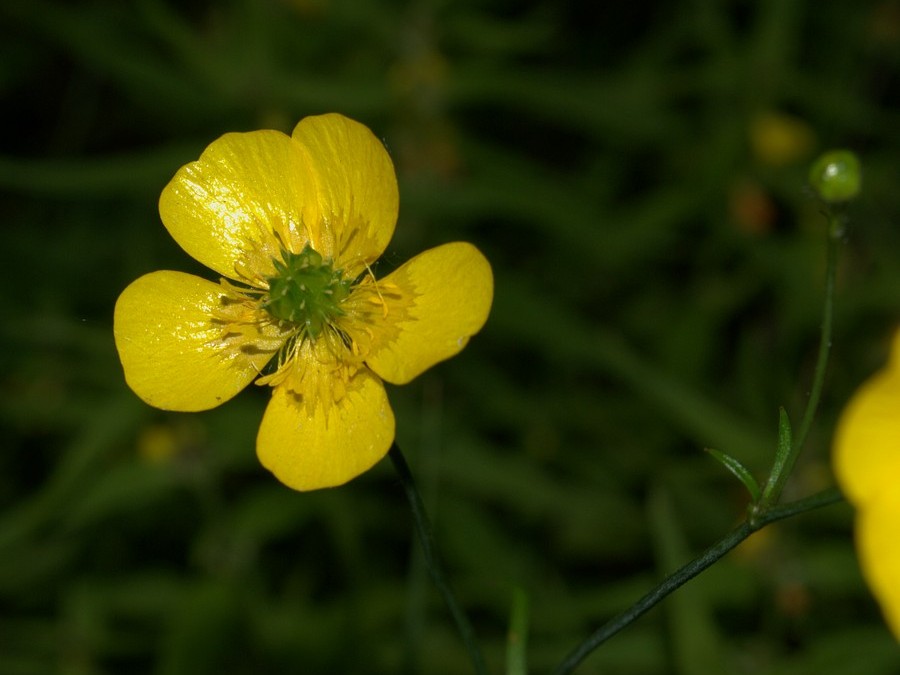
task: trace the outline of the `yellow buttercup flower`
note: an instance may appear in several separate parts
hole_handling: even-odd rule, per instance
[[[798,161],[810,153],[815,143],[815,137],[809,125],[803,119],[778,111],[765,111],[754,116],[750,125],[750,145],[755,157],[764,164],[776,167],[786,166]]]
[[[225,403],[252,381],[272,387],[272,395],[256,438],[259,461],[287,485],[300,491],[339,485],[367,470],[386,454],[394,438],[395,422],[382,382],[405,384],[433,365],[458,353],[486,321],[493,295],[492,268],[480,252],[468,243],[449,243],[423,252],[382,279],[375,279],[372,266],[392,237],[398,210],[398,191],[393,165],[381,142],[364,126],[335,113],[302,119],[290,136],[274,131],[227,134],[211,144],[198,160],[181,168],[162,193],[159,208],[164,226],[187,253],[223,277],[218,283],[176,271],[155,271],[136,280],[123,291],[115,306],[115,339],[127,383],[147,403],[167,410],[200,411]]]
[[[847,498],[857,509],[856,536],[858,553],[864,576],[881,606],[888,623],[896,637],[900,639],[900,503],[900,330],[894,337],[892,352],[888,365],[862,385],[843,411],[836,430],[833,461],[836,475]]]

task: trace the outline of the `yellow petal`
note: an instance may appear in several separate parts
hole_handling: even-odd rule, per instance
[[[257,453],[261,463],[286,485],[297,490],[310,490],[341,485],[367,470],[386,455],[394,438],[394,417],[381,382],[367,371],[361,369],[351,383],[345,395],[338,402],[325,401],[308,409],[293,392],[283,386],[277,387],[267,408],[257,438]]]
[[[137,395],[149,404],[162,409],[185,411],[196,411],[212,408],[231,398],[253,380],[272,356],[279,343],[277,339],[257,333],[253,327],[247,327],[245,336],[224,336],[222,324],[213,321],[213,312],[221,306],[222,286],[192,275],[170,271],[159,271],[140,277],[123,291],[116,304],[114,318],[114,336],[127,383]]]
[[[897,478],[900,474],[900,369],[891,368],[876,374],[860,387],[843,411],[835,433],[834,448],[834,470],[843,490],[849,499],[857,504],[864,504],[884,491],[897,490]]]
[[[275,232],[296,251],[300,251],[312,234],[305,228],[315,228],[319,220],[316,205],[316,190],[306,153],[302,146],[281,132],[265,130],[255,132],[226,134],[207,147],[198,160],[181,168],[162,192],[159,205],[162,221],[173,237],[192,257],[226,277],[246,281],[235,268],[248,267],[257,273],[265,273],[272,258],[280,254]]]
[[[307,149],[317,187],[317,207],[324,220],[332,225],[335,238],[330,248],[324,241],[319,252],[336,261],[336,266],[347,270],[347,276],[354,277],[381,255],[392,237],[397,218],[399,197],[394,167],[383,145],[366,126],[337,114],[306,117],[299,122],[292,134],[293,139]]]
[[[490,264],[472,244],[457,242],[430,249],[415,257],[379,282],[379,287],[384,287],[386,295],[399,294],[408,306],[403,312],[388,313],[385,322],[396,322],[394,335],[383,343],[374,345],[366,357],[368,366],[386,381],[397,384],[406,383],[433,365],[456,354],[464,348],[470,337],[479,331],[486,321],[493,298],[493,279]]]
[[[900,571],[900,539],[897,535],[900,527],[900,492],[896,487],[892,490],[884,491],[880,498],[864,506],[860,511],[857,518],[857,543],[861,566],[865,577],[873,593],[878,600],[888,623],[895,636],[900,640]],[[896,484],[897,474],[893,474],[893,479]]]

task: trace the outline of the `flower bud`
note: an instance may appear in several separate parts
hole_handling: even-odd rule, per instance
[[[821,199],[830,204],[835,204],[849,201],[856,197],[860,191],[862,182],[861,167],[858,157],[852,152],[847,150],[832,150],[821,155],[813,164],[809,174],[809,181]]]

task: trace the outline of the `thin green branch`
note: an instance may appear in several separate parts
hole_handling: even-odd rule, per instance
[[[841,500],[843,496],[835,489],[829,489],[806,498],[770,510],[753,521],[747,520],[726,535],[710,548],[666,578],[658,585],[630,607],[603,625],[573,650],[554,671],[554,675],[569,675],[594,650],[652,608],[670,594],[715,563],[757,530],[776,521],[829,505]]]
[[[766,525],[810,511],[828,506],[844,500],[844,495],[836,488],[829,488],[802,499],[791,502],[772,508],[756,520],[754,527],[754,531],[761,529]]]
[[[435,585],[442,596],[456,624],[457,628],[469,654],[476,675],[488,675],[483,657],[474,636],[474,632],[468,619],[458,602],[449,584],[439,558],[431,526],[411,472],[403,454],[395,442],[388,453],[402,484],[412,513],[417,535],[421,544],[426,566]]]
[[[827,243],[825,291],[823,306],[823,317],[821,326],[819,352],[814,373],[814,378],[806,409],[793,443],[794,456],[799,452],[806,440],[816,414],[824,385],[826,370],[832,344],[832,334],[838,254],[841,240],[841,228],[836,215],[830,215],[829,220]],[[791,465],[787,466],[786,474],[790,474]]]
[[[804,445],[817,412],[824,385],[828,361],[832,344],[833,319],[835,299],[835,285],[839,247],[842,235],[842,224],[839,215],[832,212],[829,216],[827,240],[825,290],[824,296],[818,355],[809,398],[798,430],[790,446],[790,451],[775,465],[756,509],[756,515],[765,514],[771,505],[776,503]]]

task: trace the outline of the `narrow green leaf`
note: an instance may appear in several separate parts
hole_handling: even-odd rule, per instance
[[[509,629],[507,637],[506,668],[506,675],[527,675],[527,659],[526,654],[529,617],[529,606],[528,597],[523,589],[516,587],[513,592]]]
[[[779,413],[779,425],[778,438],[775,457],[770,475],[763,493],[763,503],[770,504],[777,500],[780,490],[787,478],[784,474],[792,452],[793,438],[791,424],[786,410],[780,406]]]
[[[736,477],[740,480],[747,489],[755,503],[760,500],[761,492],[758,482],[746,467],[737,459],[715,449],[707,448],[704,450],[718,461]]]
[[[779,432],[775,466],[773,468],[781,472],[791,451],[793,443],[792,431],[790,421],[787,412],[782,406],[779,410]]]

